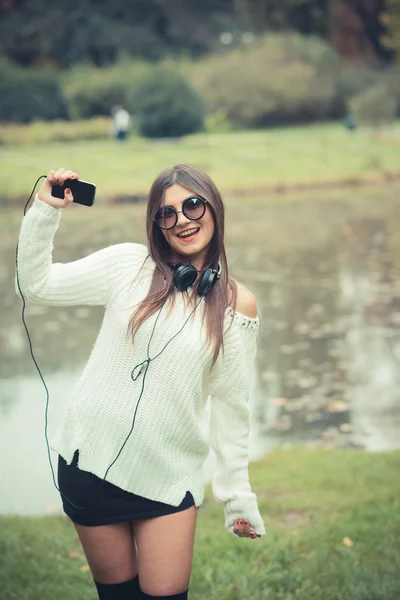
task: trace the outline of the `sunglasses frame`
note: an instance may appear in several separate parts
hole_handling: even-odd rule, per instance
[[[182,212],[187,219],[196,221],[201,219],[204,215],[206,211],[206,205],[209,201],[197,195],[193,195],[185,199],[182,204],[182,210],[178,211],[172,206],[166,205],[168,208],[172,209],[175,213],[175,224],[171,227],[167,228],[163,227],[157,223],[156,219],[156,215],[153,219],[154,223],[155,221],[156,226],[165,231],[171,230],[177,225],[178,221],[178,214]],[[194,218],[187,216],[183,209],[184,209],[185,203],[189,200],[193,199],[198,199],[203,203],[204,209],[203,213],[200,217]],[[158,214],[159,210],[164,207],[160,207],[157,212]]]

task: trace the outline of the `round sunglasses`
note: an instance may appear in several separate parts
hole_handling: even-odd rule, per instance
[[[178,211],[171,206],[162,206],[157,212],[154,218],[155,224],[160,228],[166,230],[172,229],[178,223],[178,215],[181,211],[185,216],[185,217],[191,220],[198,220],[204,216],[206,209],[206,202],[208,201],[197,196],[192,196],[185,199],[182,205],[182,210]]]

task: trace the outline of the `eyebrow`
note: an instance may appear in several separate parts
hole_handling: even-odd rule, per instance
[[[185,198],[182,202],[181,207],[185,201],[192,198],[198,198],[204,201],[206,200],[199,195],[197,194],[191,194],[191,195]],[[167,204],[161,204],[159,208],[166,208],[164,207],[172,208],[176,210],[174,206]]]

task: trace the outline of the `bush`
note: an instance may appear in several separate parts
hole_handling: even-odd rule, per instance
[[[15,66],[3,60],[0,63],[0,121],[27,123],[35,119],[49,120],[66,118],[67,114],[66,106],[63,98],[57,74],[39,69],[27,69]]]
[[[398,105],[400,106],[400,101],[399,70],[394,67],[388,68],[384,70],[380,69],[374,69],[368,66],[343,63],[337,74],[337,83],[338,95],[341,106],[341,112],[349,110],[349,103],[352,98],[364,95],[369,90],[376,86],[380,87],[383,86],[390,90],[390,95],[396,97]]]
[[[337,95],[335,72],[341,62],[338,56],[325,42],[316,38],[296,35],[271,35],[246,48],[232,51],[218,57],[214,56],[186,67],[188,73],[194,86],[205,99],[207,110],[211,114],[223,111],[231,122],[240,127],[259,127],[292,122],[304,122],[330,118],[337,116]]]
[[[216,112],[207,114],[205,117],[205,130],[209,133],[225,133],[234,130],[234,126],[228,118],[225,110],[217,110]]]
[[[204,109],[202,100],[198,93],[193,89],[179,73],[167,67],[155,67],[138,88],[134,94],[134,103],[136,111],[138,132],[146,137],[178,137],[201,130],[204,126]]]
[[[377,126],[394,121],[396,117],[398,106],[397,100],[395,96],[388,87],[382,84],[376,84],[351,99],[348,103],[349,112],[354,116],[357,122],[375,126]]]
[[[136,111],[133,102],[133,95],[135,90],[149,70],[149,65],[144,62],[123,59],[112,67],[102,68],[97,68],[92,65],[83,64],[73,68],[65,73],[62,78],[63,92],[67,103],[70,117],[74,119],[83,119],[95,116],[110,116],[113,105],[122,105],[132,114]]]
[[[111,118],[98,117],[81,121],[67,121],[56,120],[50,123],[45,121],[34,121],[29,125],[25,125],[17,123],[0,124],[0,145],[27,144],[58,142],[65,142],[81,140],[104,139],[109,137],[112,125]]]

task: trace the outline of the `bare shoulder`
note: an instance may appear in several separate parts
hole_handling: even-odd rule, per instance
[[[238,281],[233,278],[231,278],[236,285],[237,294],[236,303],[236,311],[250,318],[256,318],[258,314],[257,307],[257,303],[255,298],[253,294],[242,284]]]

